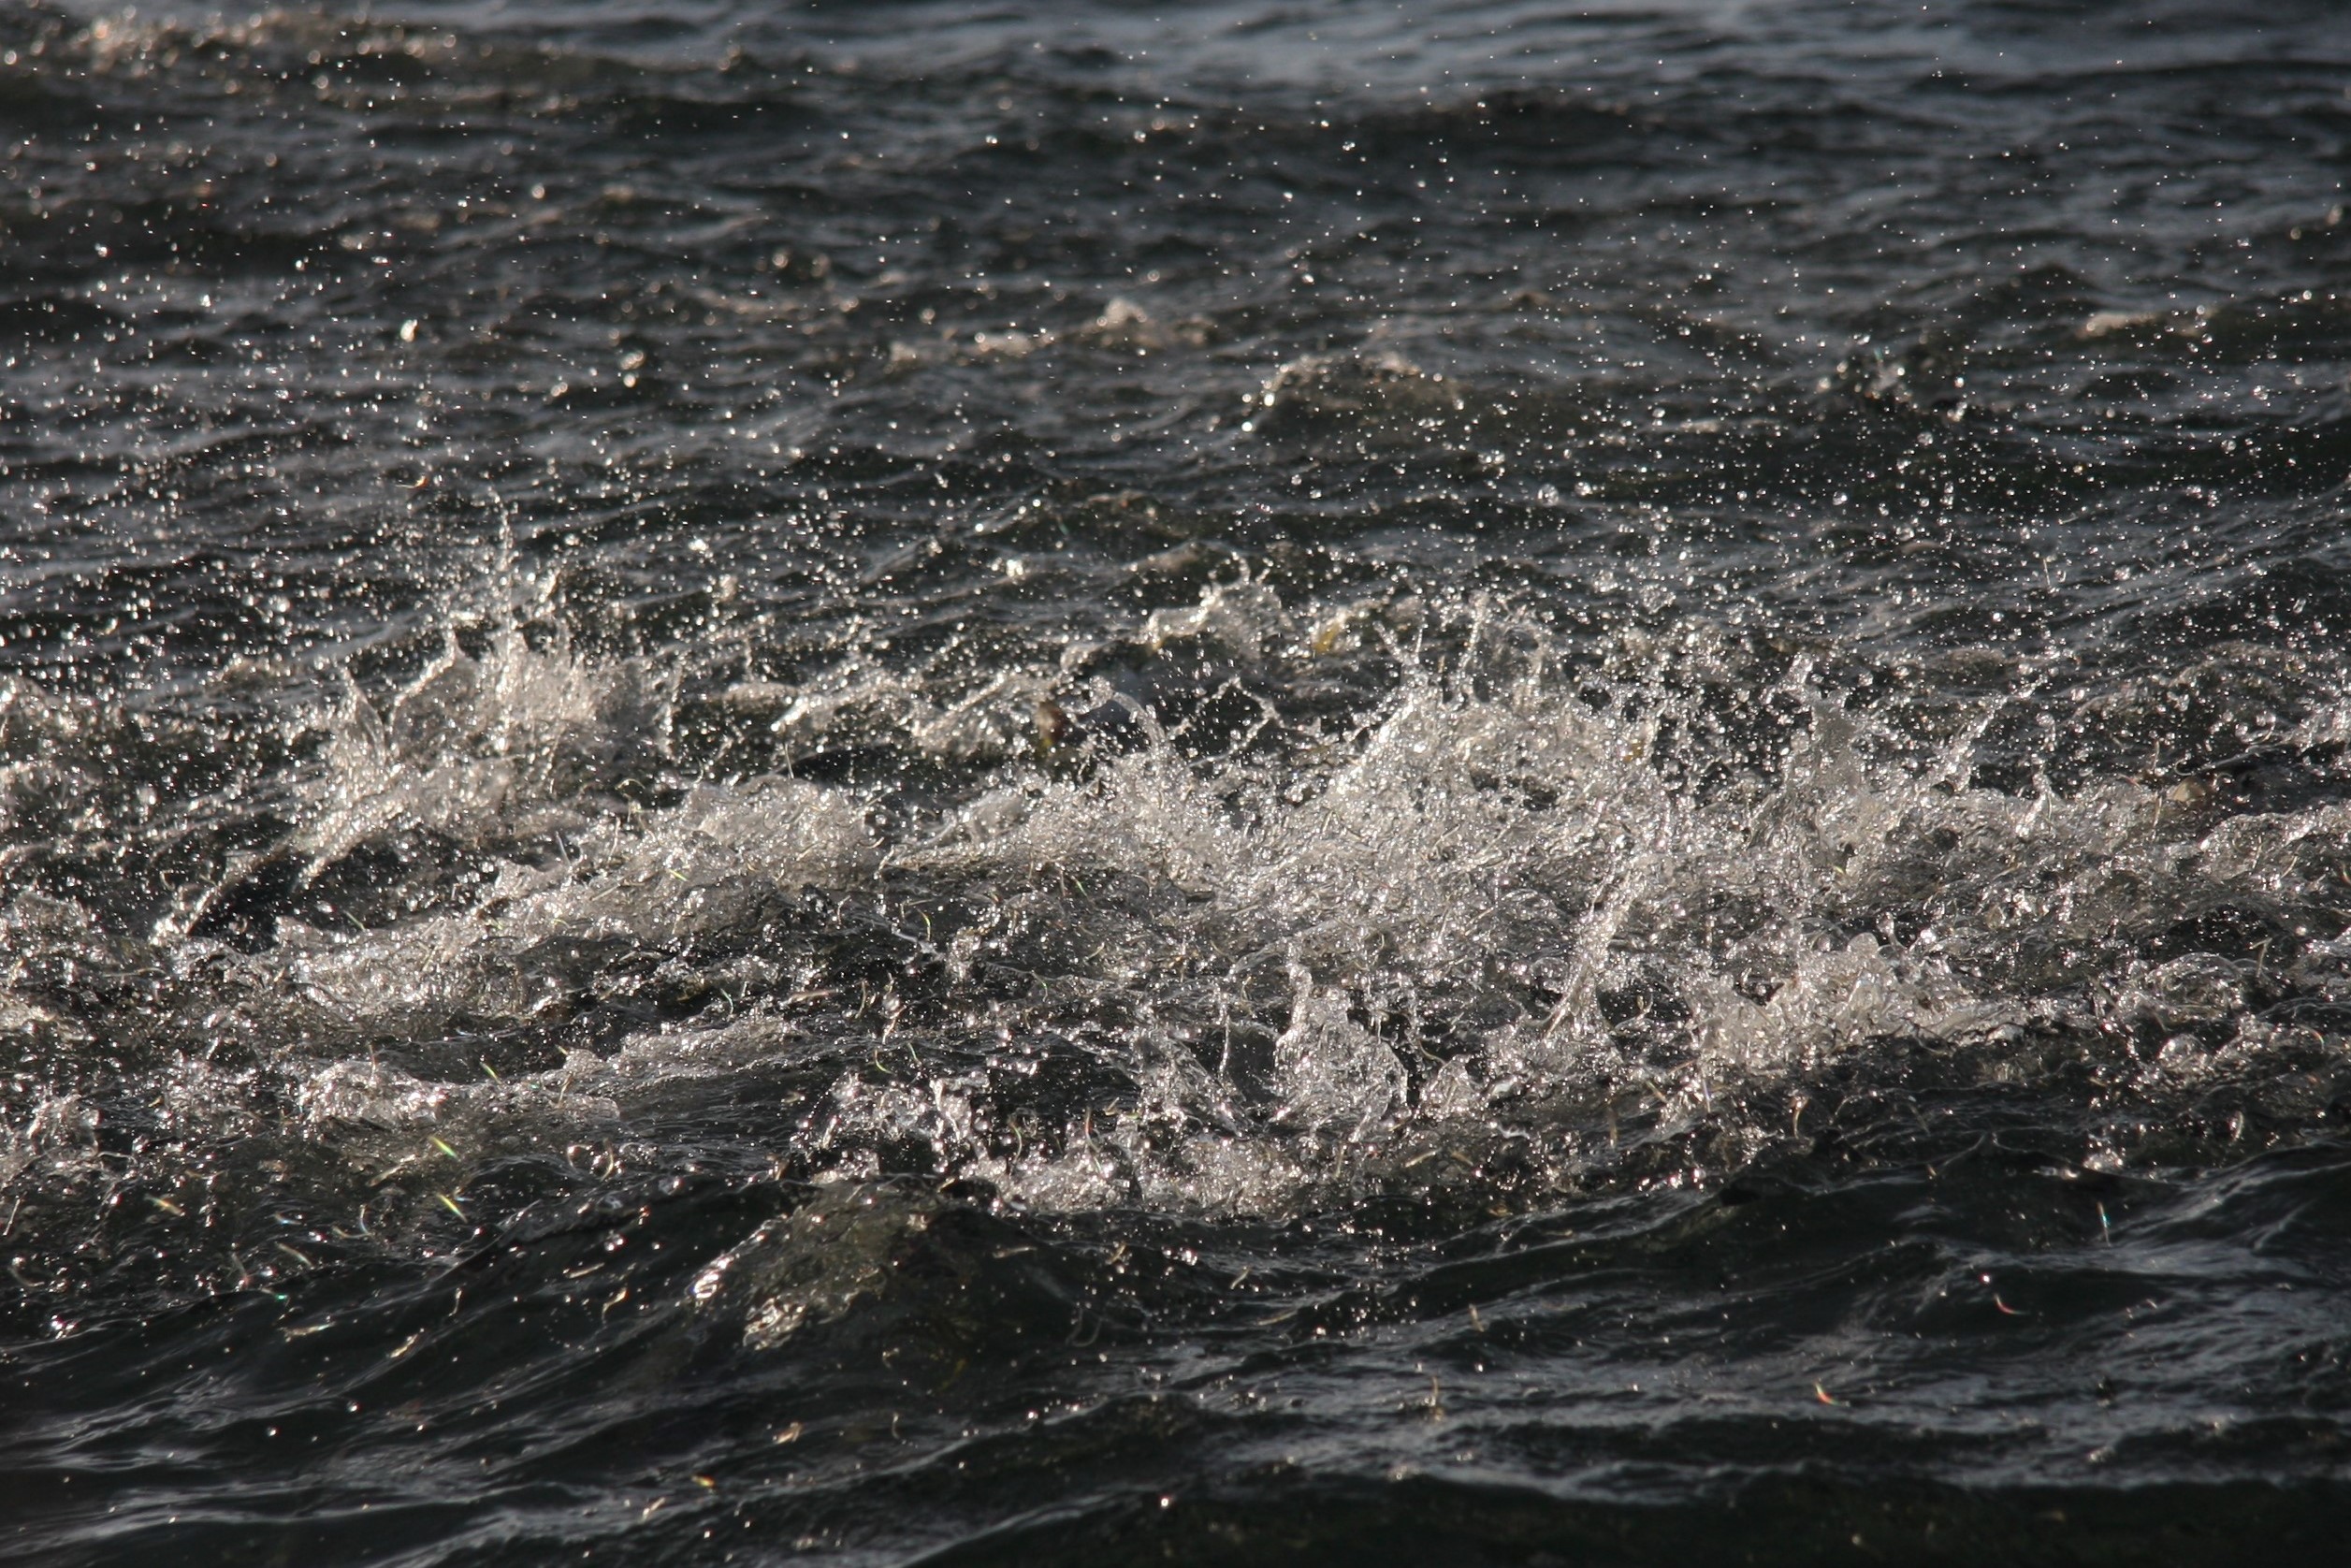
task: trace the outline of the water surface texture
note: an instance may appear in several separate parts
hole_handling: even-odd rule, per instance
[[[1005,5],[408,4],[237,16],[0,5],[0,1542],[40,1564],[2097,1562],[2213,1563],[2337,1543],[2351,1495],[2351,24],[2334,4],[1879,3]]]

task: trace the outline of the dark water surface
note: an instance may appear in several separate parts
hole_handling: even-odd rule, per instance
[[[0,7],[0,1540],[38,1563],[1415,1562],[2214,1562],[2335,1546],[2351,1499],[2351,21],[2332,4],[1753,3],[1556,6],[428,4],[252,15]]]

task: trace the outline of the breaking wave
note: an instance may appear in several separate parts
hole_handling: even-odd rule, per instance
[[[124,1027],[71,988],[80,964],[145,974],[136,1064],[15,1094],[0,1163],[12,1204],[65,1202],[94,1182],[141,1186],[170,1212],[229,1140],[278,1138],[312,1168],[312,1229],[403,1212],[414,1246],[448,1219],[492,1221],[587,1165],[692,1163],[656,1131],[681,1095],[767,1096],[758,1159],[796,1181],[953,1181],[1026,1211],[1278,1215],[1347,1198],[1467,1184],[1519,1201],[1593,1180],[1723,1182],[1800,1136],[1808,1083],[1929,1053],[1977,1082],[2068,1066],[2100,1086],[2075,1157],[2092,1169],[2248,1134],[2243,1115],[2199,1134],[2193,1109],[2220,1088],[2334,1068],[2335,1022],[2351,996],[2340,893],[2351,878],[2351,808],[2334,797],[2342,711],[2315,676],[2281,692],[2268,766],[2300,770],[2301,804],[2250,810],[2240,766],[2163,777],[2096,772],[2016,749],[2060,728],[2048,672],[2012,666],[1976,705],[1910,712],[1847,656],[1833,692],[1815,656],[1759,661],[1700,626],[1583,656],[1527,615],[1477,604],[1398,634],[1376,608],[1288,607],[1246,579],[1149,620],[1081,670],[934,700],[908,675],[864,679],[863,727],[920,749],[947,713],[990,711],[1026,740],[951,750],[965,781],[919,803],[892,789],[791,777],[689,777],[672,744],[675,672],[578,654],[557,629],[513,619],[459,635],[386,696],[352,689],[289,767],[290,827],[135,940],[68,900],[20,892],[5,914],[13,958],[0,1022],[20,1039]],[[1171,660],[1197,675],[1210,656],[1227,696],[1252,669],[1371,660],[1388,684],[1342,722],[1293,722],[1259,694],[1246,722],[1212,730],[1122,691]],[[838,674],[770,695],[746,720],[788,734],[843,688]],[[2270,1113],[2252,1136],[2298,1137],[2297,1117]],[[124,1120],[138,1132],[109,1159],[101,1129]]]

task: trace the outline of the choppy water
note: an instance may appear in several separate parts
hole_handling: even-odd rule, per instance
[[[1655,4],[647,7],[587,1],[210,15],[7,6],[0,26],[0,1540],[38,1562],[1424,1561],[2210,1561],[2333,1539],[2351,1497],[2351,922],[2349,23],[2332,5]]]

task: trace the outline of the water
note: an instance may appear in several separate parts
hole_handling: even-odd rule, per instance
[[[1763,1561],[2219,1561],[2330,1540],[2351,1493],[2351,787],[2344,486],[2351,478],[2351,36],[2335,7],[1944,3],[1194,7],[429,5],[357,11],[0,10],[0,1539],[34,1562]]]

